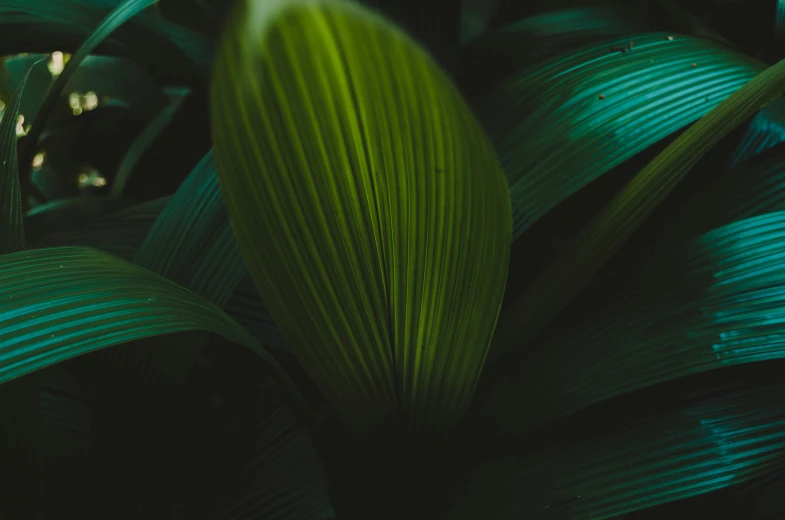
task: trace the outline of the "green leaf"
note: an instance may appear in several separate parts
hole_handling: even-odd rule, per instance
[[[698,39],[657,33],[633,34],[626,38],[582,48],[517,73],[491,92],[477,111],[495,143],[510,186],[514,224],[513,237],[517,238],[559,203],[606,172],[672,133],[702,117],[755,76],[764,67],[760,63],[713,43]],[[632,50],[626,50],[632,40]]]
[[[34,67],[30,67],[27,73],[17,88],[12,99],[4,112],[0,125],[0,209],[0,254],[19,251],[24,247],[25,239],[20,185],[18,171],[17,144],[17,118],[25,85],[31,71]]]
[[[779,310],[785,307],[785,211],[746,219],[717,229],[703,235],[642,273],[612,305],[589,315],[582,325],[563,329],[541,340],[536,351],[506,384],[498,385],[493,415],[503,433],[522,433],[593,404],[642,388],[701,372],[742,364],[785,358],[785,319]],[[511,407],[500,403],[514,403]]]
[[[702,395],[682,395],[678,409],[656,414],[613,431],[542,449],[530,448],[524,454],[500,457],[474,471],[459,495],[444,501],[451,509],[445,520],[482,519],[494,520],[525,518],[606,519],[648,507],[709,492],[753,479],[785,465],[785,386],[778,384],[755,388],[728,388],[728,384],[713,388]],[[517,441],[519,450],[526,446]]]
[[[272,3],[242,1],[227,24],[212,83],[212,128],[221,189],[246,265],[274,319],[309,375],[343,417],[359,429],[401,410],[414,429],[444,428],[458,420],[468,405],[485,358],[503,292],[510,246],[510,211],[506,184],[489,142],[453,86],[428,56],[400,31],[382,19],[348,2],[277,1]]]
[[[500,325],[496,346],[499,353],[516,348],[528,337],[540,330],[557,314],[620,247],[712,146],[751,116],[762,106],[781,94],[785,87],[785,60],[759,74],[686,131],[653,160],[598,213],[564,249],[554,262],[549,265],[511,309],[509,321]]]
[[[245,274],[245,265],[234,237],[219,189],[216,169],[212,151],[196,167],[180,187],[160,215],[134,257],[135,263],[186,287],[220,307],[227,301]]]
[[[202,331],[213,332],[251,349],[278,372],[287,388],[300,403],[304,402],[277,363],[246,331],[218,308],[191,292],[153,273],[104,252],[81,247],[62,247],[21,252],[0,256],[0,346],[0,383],[10,380],[84,353],[138,339],[186,331]]]

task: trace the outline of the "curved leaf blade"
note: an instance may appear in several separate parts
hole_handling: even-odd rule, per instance
[[[781,61],[758,75],[734,93],[679,137],[652,161],[609,203],[580,232],[516,303],[511,310],[509,321],[502,324],[495,340],[498,355],[520,345],[522,331],[529,336],[542,329],[572,298],[633,233],[709,149],[763,106],[785,90],[785,61]]]
[[[19,251],[24,248],[25,242],[20,183],[18,171],[17,142],[17,119],[25,85],[34,65],[28,71],[18,86],[0,121],[0,212],[0,255]]]
[[[705,115],[763,70],[763,64],[706,40],[651,32],[594,45],[552,59],[543,65],[521,71],[490,93],[477,112],[495,143],[510,186],[514,217],[514,238],[519,237],[552,208],[590,182],[656,142]]]
[[[450,520],[467,520],[480,517],[490,520],[536,519],[555,518],[576,520],[590,518],[607,519],[642,509],[718,490],[765,475],[785,465],[785,388],[779,384],[755,388],[730,388],[726,385],[713,388],[702,397],[684,396],[691,403],[594,439],[587,439],[488,462],[472,473],[461,495],[455,497],[450,513],[444,517]]]
[[[251,349],[276,370],[296,399],[299,395],[275,360],[241,327],[218,308],[191,292],[149,271],[106,253],[82,247],[59,247],[0,255],[0,384],[48,366],[88,352],[138,339],[192,330],[212,332]]]
[[[158,218],[134,257],[134,263],[168,278],[186,287],[219,306],[223,306],[235,290],[246,271],[243,259],[234,237],[219,188],[215,162],[211,150],[182,184]]]
[[[705,234],[645,272],[629,289],[630,297],[621,297],[618,303],[598,314],[577,330],[563,331],[543,340],[536,355],[530,357],[513,379],[499,387],[498,399],[513,406],[496,406],[493,415],[504,433],[519,434],[596,403],[639,389],[693,374],[747,363],[785,358],[785,319],[780,311],[785,305],[785,212],[775,212],[733,223]]]
[[[486,345],[494,328],[503,289],[509,252],[509,201],[506,186],[491,146],[454,88],[428,57],[397,29],[360,7],[345,2],[279,1],[273,3],[241,2],[228,24],[213,76],[212,93],[213,133],[221,188],[243,256],[266,305],[308,373],[342,415],[359,429],[402,409],[415,429],[443,428],[457,420],[468,405],[486,354]]]

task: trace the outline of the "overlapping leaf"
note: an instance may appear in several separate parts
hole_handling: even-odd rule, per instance
[[[785,317],[782,312],[785,302],[785,212],[774,212],[733,223],[705,234],[645,273],[645,278],[630,288],[631,298],[621,298],[619,304],[600,313],[578,330],[568,330],[545,339],[536,356],[531,357],[508,387],[500,387],[498,398],[512,404],[504,410],[498,408],[496,417],[505,432],[520,433],[594,403],[644,387],[696,373],[735,365],[785,357]]]
[[[785,98],[779,97],[768,104],[758,112],[749,124],[731,159],[731,165],[737,165],[759,154],[765,150],[785,140]]]
[[[630,35],[626,38],[582,48],[516,74],[492,91],[479,108],[480,117],[495,143],[510,186],[514,219],[514,238],[518,237],[557,204],[612,168],[663,138],[706,114],[763,69],[763,64],[705,40],[659,33]]]
[[[24,37],[33,39],[36,33],[49,38],[53,35],[70,35],[77,36],[80,43],[91,34],[109,12],[125,2],[125,0],[26,0],[23,5],[16,0],[0,0],[0,25],[8,24],[13,27],[22,24],[34,31]],[[211,42],[190,30],[167,21],[150,13],[138,18],[138,23],[145,31],[127,32],[114,44],[122,43],[126,50],[141,51],[147,58],[155,58],[156,46],[158,53],[170,50],[160,46],[160,41],[151,40],[150,36],[160,36],[172,42],[196,64],[204,70],[208,68],[211,55]],[[19,47],[18,52],[27,52],[32,50],[28,47]],[[55,32],[43,31],[45,27],[51,27]],[[51,47],[40,50],[52,51]]]
[[[785,90],[785,60],[761,73],[733,94],[679,137],[640,172],[579,233],[537,279],[521,298],[511,308],[508,320],[504,323],[496,337],[497,354],[517,347],[525,337],[530,337],[544,327],[585,286],[588,281],[624,243],[710,148],[756,112],[759,108],[778,96]]]
[[[213,332],[252,349],[277,370],[288,386],[288,379],[272,357],[241,327],[218,308],[191,292],[153,273],[106,253],[87,248],[61,247],[0,255],[0,383],[10,380],[72,357],[105,347],[143,338],[192,330]],[[296,398],[298,394],[291,384],[288,388]]]
[[[639,422],[612,434],[516,456],[486,464],[472,474],[468,485],[451,505],[453,510],[445,518],[455,520],[482,518],[490,520],[537,519],[605,519],[644,508],[709,492],[753,479],[785,465],[785,388],[781,384],[758,388],[733,389],[723,386],[715,388],[696,401],[694,396],[684,396],[691,403],[671,412]]]
[[[442,428],[458,419],[468,404],[481,369],[503,291],[509,251],[509,201],[506,186],[491,146],[448,79],[420,49],[397,29],[359,7],[345,2],[241,2],[227,25],[213,77],[212,94],[213,134],[222,193],[244,258],[265,303],[306,370],[335,407],[359,429],[399,410],[409,415],[413,429]]]

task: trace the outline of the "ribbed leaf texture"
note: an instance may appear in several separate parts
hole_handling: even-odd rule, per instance
[[[432,60],[398,29],[363,8],[345,1],[278,1],[270,2],[241,1],[227,24],[213,75],[212,96],[213,135],[221,189],[243,256],[265,304],[307,372],[343,417],[359,429],[398,412],[408,415],[412,429],[440,429],[456,423],[468,405],[485,358],[504,288],[510,243],[510,213],[507,187],[492,148],[462,98]]]
[[[565,330],[544,340],[536,355],[530,357],[514,379],[514,391],[508,386],[499,397],[507,402],[506,410],[496,409],[504,433],[520,433],[597,402],[641,388],[696,373],[735,365],[785,357],[785,320],[780,309],[785,307],[785,212],[775,212],[740,221],[707,233],[647,271],[644,279],[630,288],[631,297],[595,316],[578,330]]]
[[[752,389],[736,389],[722,385],[698,396],[684,395],[686,404],[673,411],[641,421],[614,433],[546,450],[532,450],[527,455],[510,456],[477,469],[454,502],[450,513],[444,517],[450,520],[484,518],[489,520],[538,519],[606,519],[648,507],[717,490],[767,474],[773,469],[785,467],[785,387],[778,385]]]

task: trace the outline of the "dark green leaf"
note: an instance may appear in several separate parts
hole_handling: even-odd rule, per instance
[[[282,520],[327,520],[335,518],[327,492],[326,479],[322,464],[306,431],[297,423],[290,407],[277,396],[274,388],[261,388],[253,402],[229,413],[213,431],[209,443],[207,478],[200,502],[207,503],[208,517],[225,520],[234,520],[254,518],[274,518]]]
[[[494,152],[465,103],[434,62],[397,28],[358,6],[342,2],[278,1],[272,4],[242,1],[227,24],[213,76],[211,110],[218,174],[230,219],[248,268],[267,307],[306,371],[341,415],[359,429],[399,411],[407,414],[414,429],[440,429],[454,424],[467,408],[483,364],[504,288],[510,246],[508,192]]]
[[[26,237],[29,242],[34,242],[45,235],[66,230],[87,224],[91,224],[110,214],[127,206],[129,202],[122,199],[111,197],[79,197],[77,198],[61,199],[38,205],[29,211],[25,216]]]
[[[19,251],[24,247],[25,238],[20,185],[18,171],[17,144],[17,118],[25,85],[30,73],[33,69],[32,65],[16,90],[12,99],[3,114],[0,126],[0,254]]]
[[[129,261],[133,260],[134,256],[163,209],[168,203],[171,197],[164,197],[128,208],[100,218],[96,222],[62,231],[57,231],[44,235],[27,247],[33,249],[56,246],[85,246],[106,251]]]

